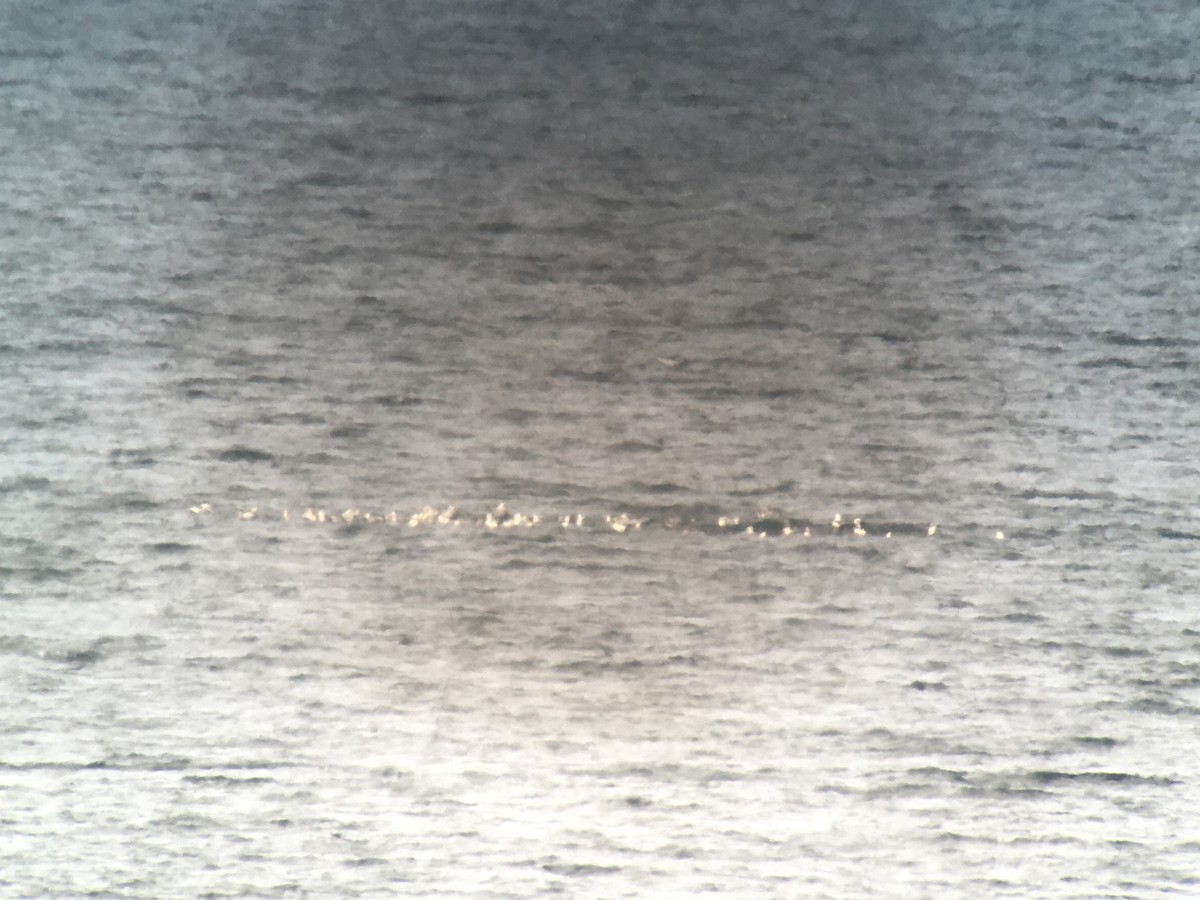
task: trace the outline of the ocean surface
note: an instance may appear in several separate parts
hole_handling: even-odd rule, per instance
[[[0,7],[0,890],[2,898],[685,897],[831,898],[1196,897],[1200,891],[1200,93],[1194,2],[1061,0],[570,2],[32,0]]]

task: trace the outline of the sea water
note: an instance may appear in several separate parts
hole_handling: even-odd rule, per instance
[[[902,2],[476,3],[263,0],[174,5],[91,1],[10,5],[0,16],[0,216],[5,252],[0,301],[0,685],[0,895],[16,897],[694,897],[1158,897],[1200,892],[1200,775],[1194,751],[1200,712],[1198,381],[1195,9],[1186,4]]]

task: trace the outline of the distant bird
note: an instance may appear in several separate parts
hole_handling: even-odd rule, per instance
[[[854,535],[859,537],[866,536],[867,533],[861,522],[861,518],[855,518],[853,522],[854,526]]]
[[[831,523],[831,527],[836,531],[840,529],[842,525],[842,517],[840,513],[836,513]]]
[[[628,529],[639,530],[646,520],[632,518],[626,513],[622,513],[616,517],[608,516],[605,517],[607,526],[613,531],[617,533],[625,533]]]
[[[242,521],[247,521],[255,519],[257,517],[258,507],[250,507],[252,508],[238,509],[238,519]]]
[[[1003,531],[997,530],[994,536],[995,540],[1000,541],[1005,540],[1005,535]]]
[[[931,537],[935,535],[939,526],[935,523],[931,523],[928,527],[927,531],[927,535]]]
[[[504,503],[500,503],[494,510],[487,513],[484,520],[484,526],[490,529],[494,529],[500,526],[509,516]]]
[[[439,513],[436,509],[426,504],[419,512],[413,514],[409,519],[408,523],[410,527],[416,527],[423,525],[432,524],[437,521]]]
[[[212,511],[211,503],[205,502],[198,505],[190,507],[190,512],[197,515],[207,513]]]

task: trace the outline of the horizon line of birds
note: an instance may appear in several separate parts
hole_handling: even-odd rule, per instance
[[[740,532],[761,537],[794,535],[810,537],[819,532],[866,537],[869,533],[891,538],[894,531],[935,537],[940,524],[932,522],[925,526],[901,523],[869,532],[861,516],[846,521],[839,512],[827,523],[797,520],[770,510],[761,510],[753,517],[719,515],[712,519],[635,517],[625,512],[600,518],[579,513],[543,518],[539,515],[511,511],[502,503],[480,517],[465,514],[453,505],[441,509],[428,505],[406,517],[398,512],[378,513],[350,507],[338,513],[310,506],[296,513],[287,508],[271,514],[256,506],[238,507],[236,517],[239,522],[266,519],[347,526],[370,525],[417,528],[428,527],[479,527],[488,530],[533,528],[540,525],[554,525],[561,529],[580,529],[596,527],[620,534],[642,530],[644,525],[652,524],[675,530],[714,533]],[[188,508],[192,516],[201,517],[215,512],[212,503],[204,502]],[[992,537],[999,541],[1005,540],[1004,532],[997,530]]]

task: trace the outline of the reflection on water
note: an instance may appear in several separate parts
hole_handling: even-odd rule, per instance
[[[1099,896],[1190,892],[1195,766],[1189,751],[1200,650],[1192,609],[1197,381],[1191,121],[1184,116],[1197,14],[1169,6],[931,4],[916,12],[882,0],[840,11],[813,4],[571,6],[222,2],[184,11],[96,0],[63,8],[29,3],[0,13],[0,123],[5,129],[0,221],[8,237],[0,334],[2,678],[0,776],[9,858],[0,885],[19,895],[363,895]]]

